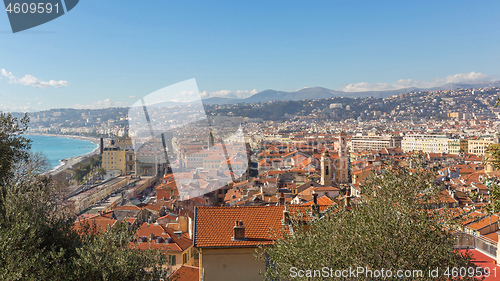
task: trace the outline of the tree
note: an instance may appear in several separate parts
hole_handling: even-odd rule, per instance
[[[9,113],[4,113],[0,112],[0,186],[4,185],[7,179],[12,176],[12,165],[17,162],[28,157],[28,151],[31,146],[31,141],[28,139],[21,136],[28,128],[29,119],[27,115],[20,119],[14,117]]]
[[[396,276],[398,270],[422,270],[423,278],[406,278],[414,280],[450,280],[441,275],[441,279],[428,277],[429,269],[439,268],[441,274],[447,267],[471,267],[470,256],[460,254],[454,250],[455,241],[453,235],[443,228],[442,222],[449,220],[446,212],[432,212],[425,203],[436,198],[441,189],[434,184],[434,174],[421,168],[410,169],[391,166],[376,174],[364,184],[363,196],[352,210],[341,206],[333,208],[324,216],[309,223],[307,228],[297,222],[293,224],[293,235],[283,231],[274,245],[268,248],[262,247],[261,250],[267,252],[267,258],[271,263],[264,275],[271,280],[294,277],[292,268],[299,270],[330,268],[334,270],[355,269],[360,268],[373,270],[390,269],[393,276],[385,280],[400,280]],[[365,274],[358,277],[344,280],[365,280]],[[305,276],[302,280],[310,279]]]
[[[64,196],[64,188],[44,173],[49,165],[44,155],[29,153],[29,142],[20,135],[26,129],[27,119],[17,120],[10,115],[0,114],[0,146],[2,150],[0,164],[2,170],[0,186],[1,190],[0,197],[0,280],[158,280],[162,274],[161,269],[165,259],[161,253],[131,249],[128,243],[134,239],[133,234],[127,227],[120,224],[116,227],[103,234],[89,233],[77,233],[73,227],[75,220],[74,216],[65,211],[63,202]]]

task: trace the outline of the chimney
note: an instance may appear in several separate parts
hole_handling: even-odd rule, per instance
[[[281,192],[280,195],[278,202],[279,205],[285,205],[285,197],[283,192]]]
[[[282,219],[283,225],[287,225],[290,224],[290,213],[287,208],[287,205],[285,205],[285,207],[283,211],[283,221]]]
[[[312,215],[314,216],[318,216],[319,214],[319,206],[317,202],[317,200],[318,194],[314,192],[313,194],[314,202],[311,206]]]
[[[235,221],[235,225],[233,228],[234,232],[234,236],[232,237],[232,241],[246,241],[245,232],[245,228],[243,225],[243,221],[239,221],[237,220]]]
[[[346,195],[344,198],[345,200],[345,205],[346,207],[350,207],[351,205],[351,197]]]
[[[102,155],[104,150],[104,142],[103,138],[100,138],[100,155]]]

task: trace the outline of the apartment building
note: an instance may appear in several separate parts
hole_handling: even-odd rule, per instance
[[[401,143],[401,147],[404,153],[415,150],[429,153],[448,153],[448,148],[450,136],[446,135],[433,135],[419,134],[417,135],[409,135],[404,137]]]
[[[468,140],[468,153],[473,154],[480,156],[483,156],[490,145],[494,143],[493,138],[487,138],[483,139],[476,139]]]
[[[453,154],[468,153],[468,140],[461,138],[453,138],[448,140],[448,152],[449,154]]]
[[[404,137],[392,135],[381,135],[383,136],[375,135],[363,135],[361,136],[353,136],[351,140],[351,151],[356,152],[370,150],[378,150],[386,148],[394,148],[401,147],[401,143]]]
[[[119,174],[125,173],[127,169],[126,164],[126,151],[121,149],[117,147],[107,147],[109,148],[104,148],[102,156],[102,166],[105,170],[110,172],[114,171]]]

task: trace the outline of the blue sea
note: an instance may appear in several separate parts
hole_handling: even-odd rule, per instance
[[[54,168],[60,165],[60,160],[80,156],[91,152],[99,146],[89,141],[68,138],[60,137],[47,136],[31,135],[24,135],[24,137],[32,140],[32,152],[42,152],[48,159],[53,169]]]

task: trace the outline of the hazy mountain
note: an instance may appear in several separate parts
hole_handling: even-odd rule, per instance
[[[209,97],[211,98],[207,98],[203,99],[203,104],[218,104],[235,103],[242,102],[242,100],[240,99],[229,98],[217,97]]]
[[[350,92],[338,91],[320,87],[304,88],[293,92],[279,91],[268,89],[244,99],[226,98],[216,97],[203,99],[203,103],[208,104],[246,103],[252,103],[267,102],[275,100],[288,101],[294,101],[314,99],[324,99],[336,97],[364,97],[385,98],[394,95],[402,94],[406,92],[423,91],[447,90],[460,88],[465,89],[471,88],[492,87],[500,87],[500,81],[480,81],[472,83],[452,83],[443,85],[438,87],[428,88],[421,88],[411,87],[394,90],[376,91]]]
[[[443,90],[458,89],[456,88],[465,89],[475,88],[496,87],[500,87],[500,81],[478,81],[474,83],[450,83],[437,87],[426,89],[424,90],[431,91]]]

